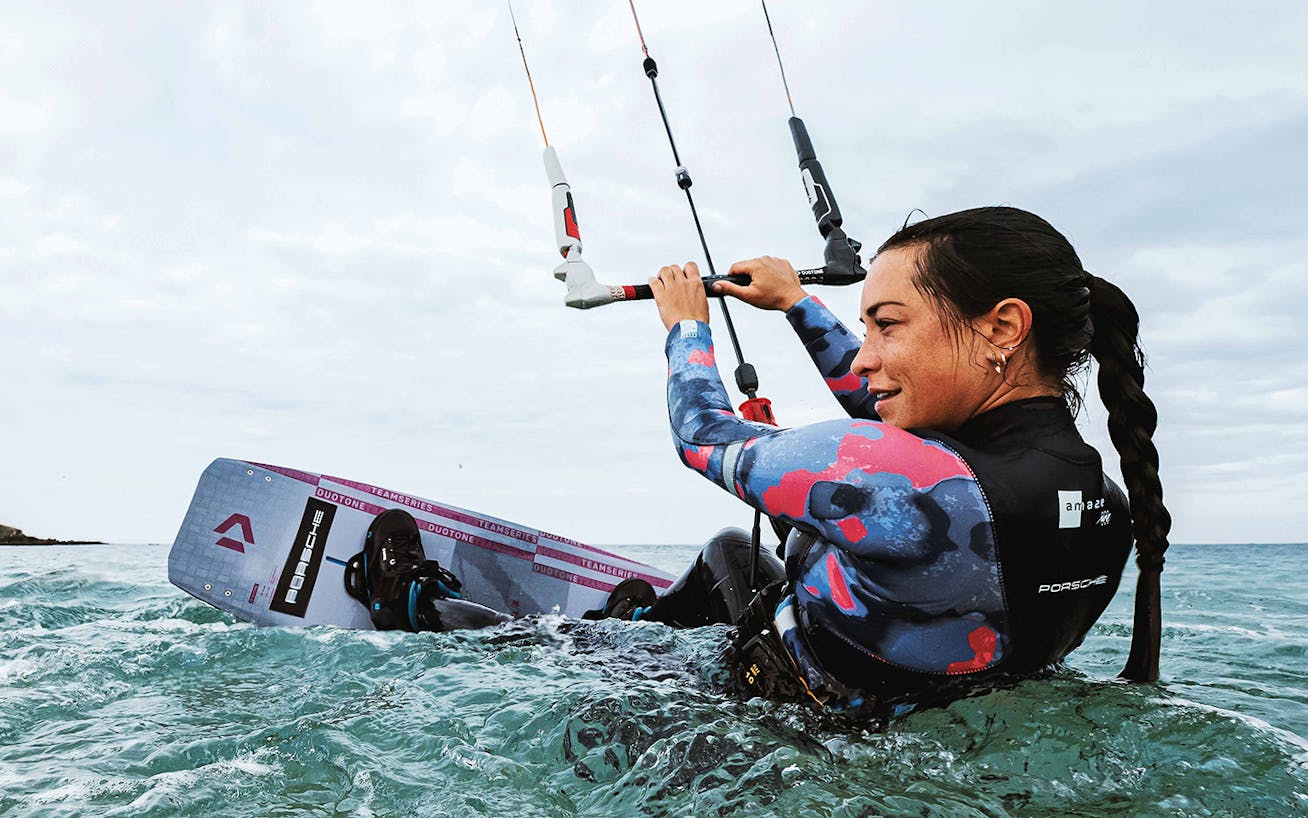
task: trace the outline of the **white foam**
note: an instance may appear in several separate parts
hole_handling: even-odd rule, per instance
[[[5,684],[21,680],[38,668],[35,662],[25,659],[13,659],[5,661],[0,661],[0,684]]]

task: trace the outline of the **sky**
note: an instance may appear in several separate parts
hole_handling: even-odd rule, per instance
[[[54,3],[14,1],[0,5],[0,518],[36,536],[171,543],[201,472],[214,457],[235,457],[354,478],[599,544],[701,542],[722,526],[750,524],[743,505],[679,464],[667,429],[662,326],[651,303],[619,304],[584,312],[564,308],[538,126],[506,6],[491,2],[324,2]],[[916,209],[933,216],[983,204],[1009,204],[1041,214],[1070,238],[1089,270],[1120,285],[1138,304],[1150,366],[1146,388],[1159,408],[1158,450],[1175,543],[1308,541],[1308,287],[1308,6],[1297,3],[828,3],[773,0],[770,7],[797,112],[804,117],[853,236],[874,248]],[[702,260],[625,2],[520,0],[515,8],[548,132],[572,186],[588,260],[605,283],[641,283],[666,263]],[[813,267],[822,250],[796,170],[781,79],[757,2],[642,2],[637,9],[717,265],[768,253]],[[782,317],[738,305],[732,317],[783,426],[838,417],[840,411]],[[1092,386],[1079,425],[1118,473]],[[852,325],[857,287],[814,291]]]

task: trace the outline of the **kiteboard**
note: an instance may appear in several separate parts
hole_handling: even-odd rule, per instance
[[[427,499],[347,479],[242,460],[217,459],[203,473],[168,558],[169,581],[195,597],[242,620],[265,626],[331,625],[359,629],[373,629],[366,607],[347,594],[343,576],[348,559],[361,550],[368,526],[375,516],[388,508],[403,508],[414,516],[420,530],[425,554],[453,572],[461,580],[463,598],[515,617],[547,613],[575,616],[602,607],[614,585],[632,576],[646,579],[660,594],[670,586],[673,577],[655,568],[563,537]]]

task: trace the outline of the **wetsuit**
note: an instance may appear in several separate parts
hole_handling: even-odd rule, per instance
[[[710,328],[702,322],[684,321],[671,329],[666,343],[670,421],[678,453],[688,466],[755,507],[796,527],[789,542],[775,625],[807,686],[819,699],[839,704],[870,696],[886,701],[925,690],[1007,674],[1026,675],[1056,663],[1078,645],[1114,595],[1131,546],[1129,513],[1124,493],[1103,474],[1099,453],[1083,441],[1063,398],[1045,397],[1012,402],[973,418],[951,434],[895,428],[876,419],[864,380],[849,371],[860,342],[818,301],[810,296],[786,315],[838,400],[853,417],[788,430],[745,421],[734,415],[716,367]],[[702,557],[684,581],[706,569]]]

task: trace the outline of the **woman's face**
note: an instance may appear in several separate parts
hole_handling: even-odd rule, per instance
[[[957,333],[933,303],[912,284],[918,248],[908,247],[884,251],[872,260],[863,290],[860,319],[866,327],[865,339],[851,366],[853,373],[867,380],[869,394],[880,395],[875,408],[882,420],[900,428],[927,428],[952,432],[972,417],[993,393],[998,378],[983,355],[981,338],[964,327]]]

